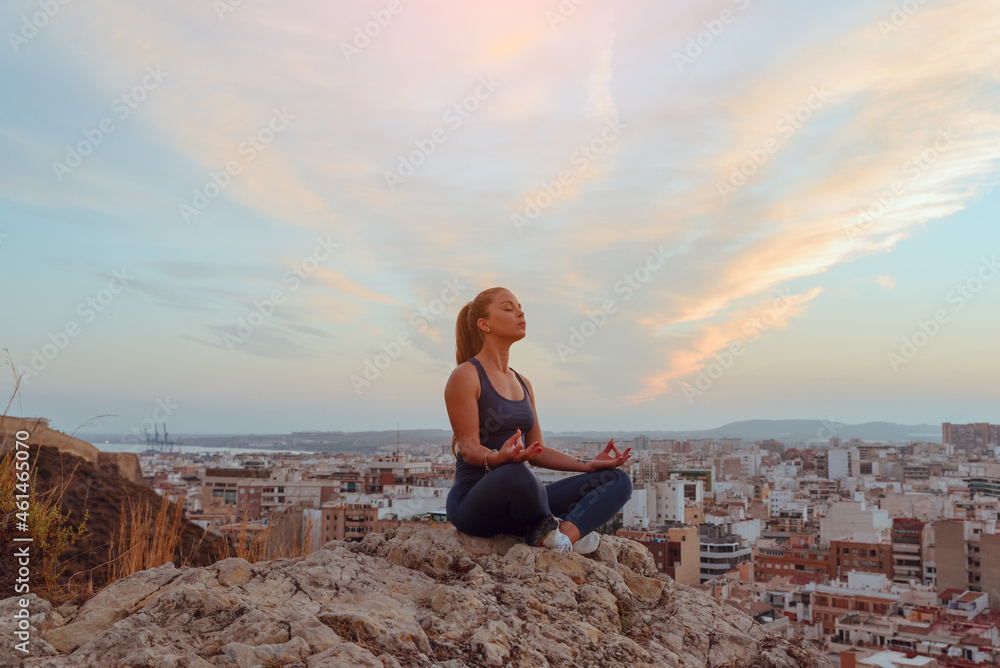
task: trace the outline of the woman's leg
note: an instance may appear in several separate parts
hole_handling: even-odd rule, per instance
[[[546,485],[549,506],[553,513],[575,526],[581,538],[614,518],[631,496],[632,486],[629,476],[622,469],[616,468],[577,475]],[[563,533],[567,533],[575,541],[576,537],[564,528]]]
[[[471,488],[454,510],[453,524],[463,532],[479,536],[491,536],[501,533],[523,536],[532,525],[551,513],[547,500],[546,489],[525,463],[508,463],[493,469]]]

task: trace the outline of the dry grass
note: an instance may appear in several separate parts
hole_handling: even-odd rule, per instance
[[[154,516],[151,504],[143,502],[134,503],[128,498],[128,508],[123,507],[120,516],[119,525],[113,536],[109,561],[110,569],[109,583],[137,572],[172,562],[179,550],[184,525],[183,503],[171,503],[164,495]],[[182,562],[188,562],[188,556],[181,555]]]
[[[308,547],[311,541],[312,531],[312,524],[307,522],[301,536],[293,535],[289,537],[280,535],[273,520],[265,527],[259,527],[251,524],[245,514],[239,524],[231,526],[224,532],[227,539],[214,553],[214,558],[218,560],[234,557],[239,557],[251,563],[267,560],[287,558],[292,559],[306,556],[309,552]]]
[[[57,605],[74,596],[73,589],[58,582],[64,569],[60,563],[60,556],[68,546],[87,535],[86,512],[77,526],[69,524],[69,515],[62,512],[63,499],[68,483],[37,493],[37,473],[34,467],[39,447],[28,445],[28,459],[19,459],[16,436],[0,436],[0,452],[7,451],[0,460],[0,543],[14,545],[14,530],[26,511],[30,543],[21,543],[30,546],[32,572],[30,578],[31,591]],[[0,583],[5,591],[14,591],[13,587],[7,587],[15,581],[15,567],[12,561],[5,560],[0,572]],[[11,397],[0,419],[1,425],[18,394],[21,378],[15,372],[15,386]],[[20,539],[25,537],[23,531],[18,531]],[[28,496],[18,500],[17,495]],[[27,511],[23,506],[27,500]],[[26,461],[29,468],[23,468]]]
[[[30,537],[31,541],[22,544],[29,547],[31,558],[31,590],[41,597],[58,604],[75,596],[69,587],[58,582],[63,570],[59,558],[68,546],[87,535],[86,512],[76,527],[69,523],[69,515],[62,512],[62,501],[67,485],[58,486],[37,494],[37,476],[33,468],[37,446],[30,446],[28,460],[18,460],[16,444],[11,442],[11,448],[0,460],[0,537],[5,544],[14,545],[15,532],[18,515],[27,507],[27,534],[17,531],[17,537]],[[27,470],[18,470],[19,462],[28,462],[33,466]],[[13,565],[9,564],[9,578],[14,579]],[[27,499],[16,499],[26,493]]]

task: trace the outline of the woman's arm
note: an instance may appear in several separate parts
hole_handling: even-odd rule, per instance
[[[558,471],[587,472],[591,471],[587,464],[572,456],[550,447],[545,447],[541,453],[532,460],[533,465]]]
[[[478,390],[478,376],[471,364],[462,364],[453,371],[446,384],[444,393],[446,406],[452,428],[457,440],[457,449],[467,463],[478,466],[483,466],[491,450],[479,442]],[[490,466],[496,464],[497,455],[492,455]]]

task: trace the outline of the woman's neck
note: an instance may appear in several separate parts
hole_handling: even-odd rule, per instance
[[[502,374],[506,375],[508,371],[509,356],[510,344],[496,344],[489,340],[483,343],[485,344],[476,356],[484,365],[499,370]]]

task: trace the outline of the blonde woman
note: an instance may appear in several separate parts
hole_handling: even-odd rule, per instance
[[[632,493],[631,478],[620,468],[630,459],[630,448],[621,453],[611,440],[601,453],[586,463],[543,444],[531,382],[508,366],[510,346],[525,337],[526,323],[523,310],[515,295],[504,287],[486,289],[460,310],[456,325],[456,368],[452,373],[443,392],[453,432],[452,449],[457,459],[455,480],[447,499],[447,517],[458,530],[476,536],[490,536],[501,533],[524,536],[527,544],[585,554],[597,549],[601,537],[594,530],[615,517]],[[544,486],[528,467],[528,462],[537,467],[582,473]]]

